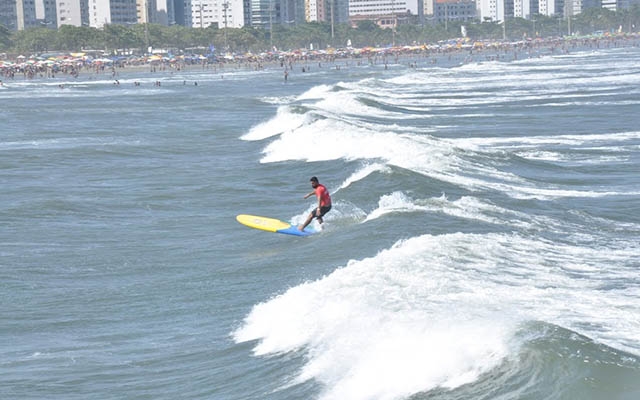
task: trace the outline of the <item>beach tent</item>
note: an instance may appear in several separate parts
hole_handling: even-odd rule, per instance
[[[105,64],[109,64],[113,63],[113,60],[106,58],[97,58],[99,59],[95,59],[91,62],[101,64],[103,63]]]

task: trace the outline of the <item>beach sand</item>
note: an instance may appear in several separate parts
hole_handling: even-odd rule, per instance
[[[5,84],[19,80],[48,80],[78,76],[99,79],[112,78],[116,84],[119,77],[124,74],[134,73],[148,77],[152,76],[159,79],[179,73],[190,72],[208,72],[222,75],[238,71],[265,70],[280,70],[288,72],[282,76],[289,79],[297,73],[309,72],[319,69],[345,69],[365,65],[402,66],[409,68],[452,67],[465,64],[498,61],[504,62],[557,55],[565,55],[573,52],[633,46],[640,47],[640,34],[564,39],[560,38],[509,43],[498,43],[444,46],[438,48],[426,47],[420,49],[401,47],[385,49],[377,49],[373,52],[361,51],[339,56],[324,54],[323,55],[297,54],[271,55],[267,58],[196,64],[190,64],[182,62],[145,64],[127,63],[116,65],[83,66],[79,69],[57,68],[50,66],[27,70],[16,65],[11,68],[0,68],[0,75]]]

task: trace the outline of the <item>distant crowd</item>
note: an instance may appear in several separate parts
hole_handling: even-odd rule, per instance
[[[409,67],[416,67],[423,63],[434,64],[443,59],[449,61],[456,57],[455,61],[464,63],[491,60],[515,59],[542,54],[563,54],[578,49],[582,50],[640,45],[640,33],[595,36],[591,37],[571,37],[547,39],[532,39],[515,42],[495,41],[472,41],[468,39],[459,39],[428,45],[401,46],[380,48],[350,48],[315,51],[305,49],[290,51],[278,51],[255,54],[226,54],[218,56],[177,57],[161,56],[98,58],[98,59],[76,54],[51,57],[32,57],[28,59],[22,56],[16,59],[0,61],[0,75],[6,79],[54,78],[59,75],[76,77],[82,73],[109,74],[115,78],[119,70],[125,68],[145,69],[151,72],[161,72],[199,69],[212,70],[216,72],[239,68],[257,70],[269,67],[279,67],[287,71],[299,65],[301,72],[309,72],[313,65],[322,68],[328,65],[337,69],[344,65],[361,64],[397,63],[408,58]]]

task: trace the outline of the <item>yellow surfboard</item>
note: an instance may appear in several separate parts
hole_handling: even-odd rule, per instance
[[[291,224],[277,219],[259,216],[243,214],[236,216],[236,220],[243,225],[256,229],[271,232],[300,236],[307,236],[316,233],[316,231],[308,227],[303,231],[299,231],[297,227],[291,225]]]

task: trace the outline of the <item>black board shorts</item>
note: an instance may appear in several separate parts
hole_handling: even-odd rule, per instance
[[[324,206],[320,207],[320,212],[319,216],[318,213],[317,207],[314,211],[314,217],[316,218],[320,218],[324,216],[325,214],[331,210],[331,205],[327,205],[329,206]]]

